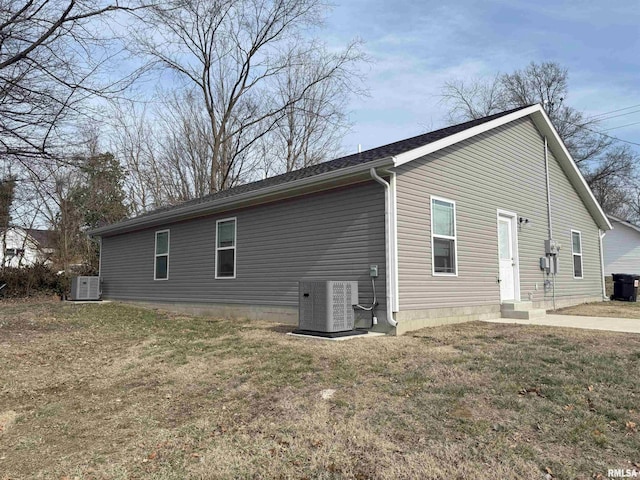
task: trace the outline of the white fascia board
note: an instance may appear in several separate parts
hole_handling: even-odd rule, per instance
[[[87,234],[92,237],[98,237],[107,234],[123,233],[147,227],[163,225],[167,223],[233,209],[243,202],[255,200],[259,201],[272,195],[282,193],[293,192],[291,196],[296,196],[295,190],[316,184],[320,184],[351,175],[356,175],[363,172],[368,172],[371,167],[393,167],[393,157],[386,157],[381,159],[331,171],[275,185],[236,195],[216,201],[206,202],[176,208],[126,220],[122,222],[88,231]]]
[[[604,230],[609,230],[613,228],[579,170],[577,166],[543,108],[539,103],[522,109],[496,119],[468,129],[421,147],[396,155],[394,165],[397,167],[417,159],[491,130],[523,117],[530,116],[539,130],[549,138],[551,148],[556,158],[566,169],[567,176],[578,192],[598,225]]]
[[[467,129],[458,133],[415,149],[399,154],[395,156],[395,166],[397,167],[429,154],[435,152],[503,125],[541,110],[543,109],[540,105],[533,105],[496,119]]]

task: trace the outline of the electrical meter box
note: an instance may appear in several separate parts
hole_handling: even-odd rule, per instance
[[[551,239],[547,239],[549,240],[545,240],[545,253],[548,255],[558,255],[561,247],[560,243],[555,240]]]

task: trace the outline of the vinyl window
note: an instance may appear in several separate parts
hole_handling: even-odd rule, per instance
[[[216,267],[215,279],[235,278],[236,274],[236,218],[221,219],[216,222]]]
[[[155,231],[155,248],[154,271],[154,280],[167,280],[169,275],[169,252],[170,234],[169,230]]]
[[[573,277],[576,279],[583,279],[583,266],[582,251],[581,236],[581,232],[573,230],[571,232],[572,247],[573,269]]]
[[[435,197],[431,197],[431,232],[432,254],[432,271],[433,275],[440,275],[457,276],[457,243],[456,220],[456,206],[454,201]]]

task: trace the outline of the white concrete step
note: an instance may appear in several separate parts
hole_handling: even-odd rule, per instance
[[[531,301],[509,301],[501,303],[501,311],[515,311],[513,310],[522,311],[527,311],[533,309],[533,305]]]
[[[546,310],[542,309],[531,309],[529,310],[502,310],[502,318],[519,319],[523,320],[527,320],[537,318],[541,318],[546,316]]]

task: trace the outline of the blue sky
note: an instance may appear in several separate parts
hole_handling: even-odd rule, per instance
[[[565,102],[593,116],[633,105],[639,106],[618,113],[637,112],[604,121],[600,128],[605,129],[640,121],[640,4],[638,0],[557,1],[498,0],[416,1],[350,0],[336,4],[328,16],[324,34],[331,45],[344,44],[355,37],[363,40],[365,50],[372,62],[363,69],[370,96],[353,100],[350,105],[353,128],[343,139],[344,152],[355,152],[359,143],[366,149],[445,126],[447,110],[440,97],[442,85],[446,80],[483,78],[525,67],[531,61],[555,61],[569,69],[569,95]],[[640,144],[640,125],[606,131],[611,135]]]

